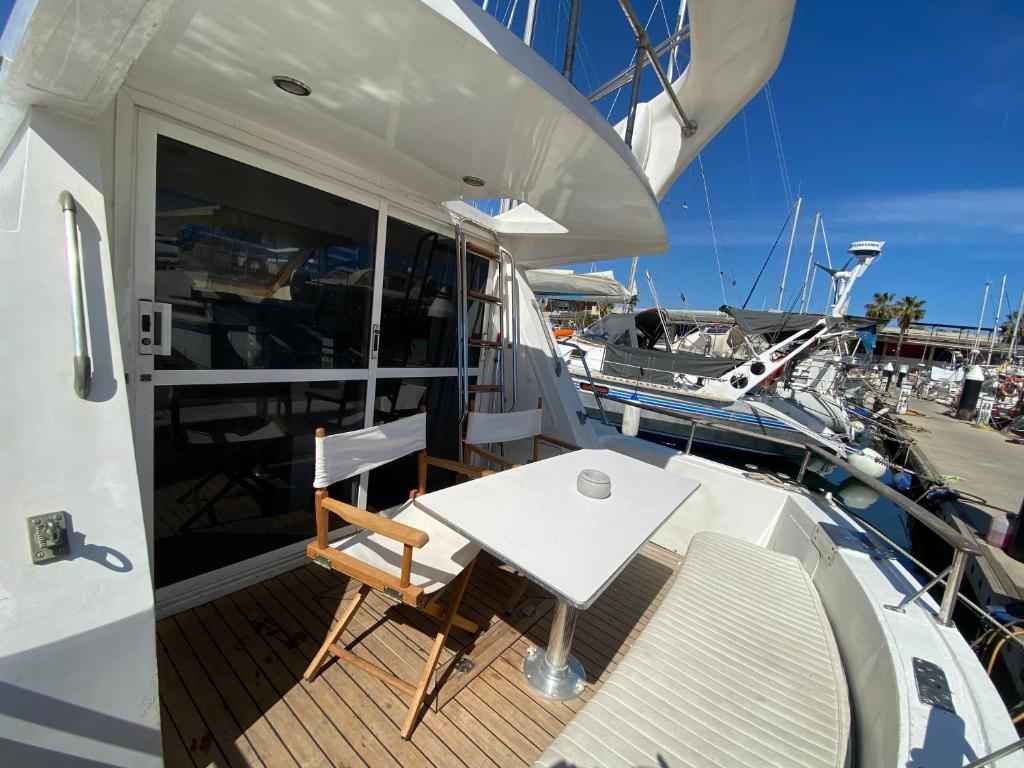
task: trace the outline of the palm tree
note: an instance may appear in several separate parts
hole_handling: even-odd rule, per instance
[[[1018,312],[1009,312],[1006,319],[1000,327],[999,331],[1002,342],[1007,344],[1011,343],[1015,323],[1017,318]],[[1024,344],[1024,318],[1018,328],[1017,337],[1017,344]]]
[[[875,292],[871,303],[865,305],[866,317],[877,320],[883,325],[893,318],[894,312],[893,302],[896,296],[891,293],[879,293]]]
[[[898,360],[906,332],[912,323],[922,320],[926,314],[924,307],[926,301],[913,296],[906,296],[893,305],[893,314],[892,319],[896,320],[900,329],[900,333],[895,355]]]

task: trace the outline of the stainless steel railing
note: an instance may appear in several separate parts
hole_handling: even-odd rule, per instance
[[[578,344],[566,340],[559,342],[559,345],[574,349],[579,353],[579,358],[592,388],[596,387],[588,364],[586,360],[586,354]],[[604,425],[610,425],[600,397],[595,397]]]
[[[92,378],[92,367],[89,352],[85,314],[82,268],[80,255],[77,222],[77,209],[75,199],[68,190],[60,192],[59,203],[63,214],[65,227],[65,253],[67,265],[70,294],[74,353],[73,367],[74,375],[74,391],[81,399],[88,399],[91,390]]]

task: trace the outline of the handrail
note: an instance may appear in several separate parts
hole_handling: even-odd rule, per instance
[[[955,550],[949,576],[946,581],[937,621],[948,627],[952,622],[952,614],[969,556],[982,554],[977,543],[955,530],[926,509],[853,466],[843,457],[833,454],[814,444],[785,439],[766,434],[759,434],[759,439],[805,450],[804,459],[798,480],[802,480],[809,456],[813,454],[839,467],[897,506],[927,528]],[[694,425],[726,431],[749,434],[746,430],[708,421],[641,402],[630,402],[636,407],[689,422]],[[617,400],[597,391],[591,378],[592,393],[598,402],[603,398]],[[692,430],[691,437],[687,444],[687,455],[692,443]]]
[[[79,247],[77,221],[77,211],[75,199],[69,191],[65,190],[59,194],[59,203],[64,216],[65,230],[65,252],[70,292],[74,353],[74,391],[82,399],[88,399],[91,390],[92,378],[92,369],[87,339],[81,262]]]
[[[586,361],[586,354],[578,344],[567,340],[559,341],[559,345],[568,347],[576,350],[579,354],[585,372],[592,388],[596,387],[590,371],[589,366]],[[603,422],[607,426],[611,426],[609,422],[600,397],[595,397]]]
[[[520,306],[518,281],[519,277],[513,255],[510,250],[503,247],[499,241],[498,246],[499,257],[503,256],[507,258],[510,266],[511,294],[511,304],[509,308],[508,317],[511,333],[509,334],[512,346],[511,375],[511,403],[508,407],[508,411],[514,411],[517,399],[518,367],[519,329],[519,306]],[[502,263],[499,259],[499,271]],[[496,232],[494,239],[498,240]],[[503,273],[499,278],[504,279]],[[506,343],[505,338],[502,343]]]
[[[1024,737],[1003,747],[996,750],[989,754],[967,764],[964,768],[978,768],[989,765],[995,761],[1016,751],[1024,748]]]

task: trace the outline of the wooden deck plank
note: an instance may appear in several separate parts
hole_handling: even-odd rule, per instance
[[[214,764],[224,766],[230,764],[217,745],[215,738],[192,700],[187,688],[179,676],[162,642],[157,641],[157,656],[159,668],[159,683],[161,700],[166,712],[172,721],[190,757],[189,765],[204,766]]]
[[[260,666],[262,672],[273,687],[289,706],[308,733],[324,753],[332,761],[354,766],[364,764],[358,752],[339,730],[330,716],[345,711],[332,696],[325,701],[319,701],[302,685],[297,682],[296,674],[303,670],[302,658],[293,667],[289,667],[273,648],[262,638],[256,629],[239,609],[235,601],[229,596],[216,601],[219,617],[236,637],[238,642]]]
[[[594,693],[632,645],[668,589],[680,559],[675,553],[647,544],[589,611],[580,614],[572,648],[588,672],[588,686],[581,699],[562,702],[544,699],[534,692],[521,673],[522,662],[529,647],[546,644],[552,615],[543,616],[525,633],[493,647],[481,669],[453,688],[453,697],[426,708],[409,742],[398,734],[408,705],[404,697],[380,681],[340,663],[329,664],[312,684],[301,679],[303,670],[356,585],[343,577],[308,565],[165,620],[158,625],[161,699],[167,765],[335,765],[446,768],[450,766],[525,766],[531,764]],[[404,679],[413,681],[420,670],[437,628],[436,620],[373,593],[341,638],[342,645]],[[460,613],[493,628],[492,636],[507,635],[507,624],[518,616],[503,616],[508,594],[518,578],[484,555],[472,577]],[[486,634],[473,637],[459,630],[450,636],[442,659],[450,661],[461,652],[472,657],[476,642],[487,652]],[[533,585],[528,594],[545,597],[544,591]],[[439,674],[459,675],[439,666]]]
[[[160,706],[161,720],[161,733],[164,762],[165,768],[190,768],[195,765],[165,704],[161,702]]]
[[[268,713],[261,710],[213,642],[209,638],[195,611],[189,611],[174,617],[182,636],[191,648],[200,665],[204,668],[209,679],[218,681],[218,692],[240,728],[246,734],[254,749],[264,762],[273,765],[290,766],[298,764],[289,749],[279,737],[267,717]]]
[[[214,647],[218,649],[270,726],[282,741],[297,764],[304,766],[328,765],[330,761],[292,710],[290,704],[272,684],[260,664],[256,662],[242,643],[223,621],[220,615],[220,601],[197,608],[193,613],[198,623],[205,631]],[[204,652],[195,644],[198,652]]]
[[[470,690],[494,713],[508,724],[500,730],[516,734],[524,740],[522,745],[513,745],[519,755],[529,759],[529,747],[533,746],[538,756],[554,737],[540,727],[533,718],[522,711],[484,679],[471,686]]]
[[[356,613],[349,628],[341,641],[343,645],[350,645],[352,638],[346,635],[353,632],[361,640],[350,649],[406,681],[415,681],[425,662],[425,654],[402,655],[395,650],[401,648],[399,643],[386,641],[386,628],[395,622],[380,623],[368,609]],[[412,744],[430,764],[440,766],[462,764],[461,760],[431,728],[416,728],[409,742],[402,741],[396,726],[393,733],[401,744]],[[408,699],[369,675],[353,670],[352,674],[362,683],[376,691],[375,695],[381,697],[397,727],[404,722],[408,706]],[[323,628],[322,635],[326,633],[335,616],[334,612],[321,605],[315,605],[312,615],[318,608]],[[300,569],[289,574],[293,579],[281,579],[282,584],[289,583],[297,590],[303,589],[300,572],[312,573],[311,569]],[[337,667],[345,668],[344,664],[334,663],[326,671]]]
[[[527,765],[526,760],[511,750],[503,741],[499,739],[464,706],[460,700],[454,700],[447,705],[444,710],[445,716],[449,717],[455,725],[470,734],[476,743],[502,768]]]
[[[159,634],[168,656],[208,729],[214,737],[227,764],[233,766],[257,766],[264,765],[253,748],[247,733],[234,719],[220,693],[221,680],[211,680],[195,656],[179,629],[175,617],[160,622]]]
[[[374,629],[373,636],[365,638],[359,645],[367,644],[361,649],[356,647],[355,652],[368,654],[372,660],[409,679],[420,672],[431,638],[419,635],[419,643],[410,642],[410,636],[395,631],[395,622],[388,622]],[[414,741],[429,737],[416,735],[423,729],[432,732],[451,749],[469,766],[476,766],[493,764],[489,757],[460,729],[455,727],[445,715],[432,712],[428,709],[421,722],[412,735]],[[298,570],[293,573],[301,580],[311,579],[320,573],[316,568]],[[353,630],[353,636],[361,635],[362,628],[369,628],[368,620],[357,614],[354,623],[361,626],[361,630]],[[407,701],[395,694],[402,707],[407,706]],[[324,604],[324,609],[329,613],[330,609]],[[315,582],[307,585],[315,588]]]
[[[353,705],[353,711],[358,722],[379,740],[381,748],[375,758],[367,761],[372,765],[395,764],[404,766],[432,765],[414,744],[402,740],[398,731],[399,715],[395,714],[397,695],[382,683],[355,670],[350,672],[338,664],[329,664],[312,683],[304,683],[310,687],[329,687]],[[281,625],[300,630],[293,633],[296,650],[308,660],[313,657],[328,629],[328,621],[313,613],[308,605],[285,590],[277,578],[254,586],[253,591],[275,621]]]
[[[518,760],[526,764],[532,763],[542,750],[538,748],[527,739],[519,731],[477,694],[472,687],[465,690],[456,703],[462,705],[469,712],[502,743],[514,754]]]
[[[306,691],[343,735],[357,755],[368,765],[398,765],[389,753],[382,745],[370,729],[362,727],[362,722],[349,700],[328,683],[323,685],[312,685],[299,683],[310,658],[300,651],[294,635],[283,629],[267,609],[270,597],[257,601],[251,588],[230,595],[238,608],[255,627],[257,632],[278,656],[290,674],[293,683]]]

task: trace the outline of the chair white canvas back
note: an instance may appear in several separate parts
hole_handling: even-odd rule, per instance
[[[490,413],[471,411],[469,414],[465,442],[472,445],[481,445],[493,443],[500,443],[534,437],[542,432],[542,409],[529,410],[506,413]]]
[[[371,470],[399,458],[426,448],[426,413],[420,413],[385,424],[315,439],[316,447],[315,462],[314,487],[319,489]]]

